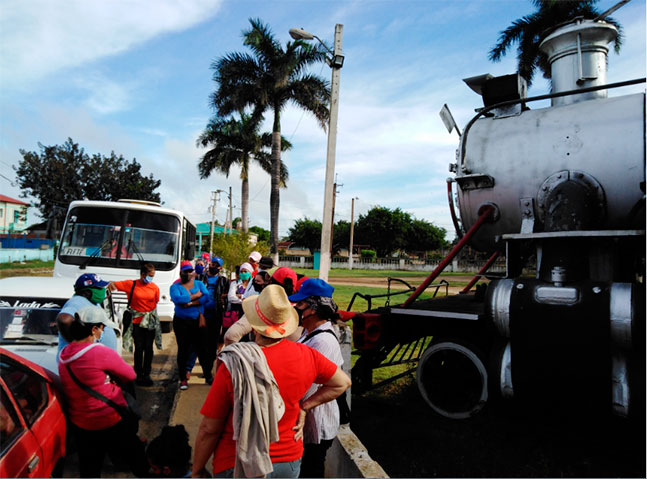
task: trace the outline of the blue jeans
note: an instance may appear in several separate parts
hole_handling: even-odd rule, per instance
[[[290,462],[273,463],[273,471],[264,477],[268,478],[298,478],[300,473],[301,459]],[[218,478],[233,478],[233,474],[234,468],[217,473],[212,476]]]

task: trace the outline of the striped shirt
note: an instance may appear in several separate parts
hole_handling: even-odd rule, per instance
[[[318,444],[323,440],[331,440],[335,438],[339,429],[340,421],[339,409],[336,401],[332,400],[309,411],[306,417],[306,422],[304,428],[304,444]],[[338,340],[336,339],[339,335],[338,329],[329,320],[324,323],[311,332],[304,330],[301,337],[298,341],[311,347],[319,352],[328,359],[340,367],[343,365],[343,359]],[[304,396],[305,399],[313,395],[322,385],[317,384],[313,384],[308,390]],[[328,333],[318,333],[306,341],[307,336],[319,330],[331,330],[335,335]]]

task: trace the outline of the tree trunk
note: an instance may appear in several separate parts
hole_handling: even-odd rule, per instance
[[[248,214],[249,192],[249,182],[247,177],[242,179],[241,192],[241,203],[242,213],[241,211],[242,219],[242,229],[243,233],[248,233]],[[233,218],[232,221],[233,224]]]
[[[271,182],[270,205],[270,252],[273,257],[276,264],[278,264],[278,232],[279,218],[280,196],[279,190],[280,186],[281,141],[280,118],[280,109],[274,108],[274,121],[272,137],[272,167]]]

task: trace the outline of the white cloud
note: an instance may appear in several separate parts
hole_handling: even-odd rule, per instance
[[[3,87],[24,87],[26,82],[36,80],[56,71],[124,52],[161,34],[180,31],[213,17],[217,12],[222,0],[186,0],[179,2],[168,0],[157,0],[153,2],[136,2],[125,0],[67,0],[63,2],[44,0],[4,0],[0,9],[0,69],[3,73]]]

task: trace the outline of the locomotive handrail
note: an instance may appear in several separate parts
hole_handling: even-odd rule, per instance
[[[497,108],[509,106],[516,104],[555,98],[584,93],[606,89],[610,89],[633,85],[641,83],[645,83],[647,79],[644,77],[637,79],[631,80],[604,85],[600,85],[591,87],[548,94],[525,98],[510,100],[491,105],[480,110],[468,123],[465,127],[461,139],[461,151],[460,160],[462,164],[464,160],[468,133],[472,126],[480,117]]]
[[[459,226],[457,216],[455,210],[454,201],[452,197],[453,192],[452,185],[454,178],[447,178],[447,191],[451,217],[457,236],[459,240],[463,238],[463,233],[461,227]]]

